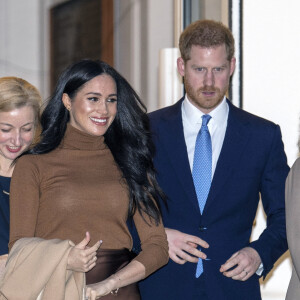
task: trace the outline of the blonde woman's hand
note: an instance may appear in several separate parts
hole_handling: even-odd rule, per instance
[[[89,232],[86,232],[86,236],[85,237],[80,243],[71,248],[68,258],[67,270],[68,269],[69,270],[81,272],[87,272],[91,270],[96,264],[96,262],[97,258],[96,253],[102,242],[103,241],[99,241],[96,243],[91,247],[87,246],[90,241],[90,236]]]

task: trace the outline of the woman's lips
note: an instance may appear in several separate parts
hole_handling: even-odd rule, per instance
[[[90,119],[94,124],[102,126],[107,124],[108,119],[107,117],[105,118],[100,118],[90,117]]]
[[[20,151],[22,147],[23,146],[17,146],[19,147],[13,146],[8,146],[6,147],[8,151],[12,153],[16,153]]]

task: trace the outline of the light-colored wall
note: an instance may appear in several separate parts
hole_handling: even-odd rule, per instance
[[[297,143],[299,135],[299,119],[300,105],[298,88],[300,61],[300,37],[299,32],[300,22],[298,13],[300,8],[299,0],[292,0],[285,2],[278,0],[253,0],[244,2],[244,29],[243,36],[244,58],[244,109],[258,115],[271,120],[280,125],[289,165],[293,165],[298,153]],[[277,268],[268,276],[266,281],[261,285],[264,300],[284,299],[291,272],[291,265],[290,260],[287,255],[277,263]],[[253,238],[265,227],[264,217],[261,209],[257,218],[257,222]]]
[[[298,91],[298,83],[300,76],[298,71],[300,67],[300,37],[299,33],[300,23],[299,15],[300,3],[298,0],[290,0],[285,3],[279,0],[253,0],[244,2],[244,107],[251,112],[272,120],[281,126],[282,133],[289,164],[292,165],[298,154],[298,150],[297,143],[299,135],[299,125],[300,97]]]
[[[126,78],[139,94],[141,93],[141,54],[142,51],[141,46],[141,33],[142,29],[141,10],[141,5],[140,1],[134,0],[114,0],[114,22],[115,26],[114,31],[114,54],[115,68]],[[143,54],[144,58],[145,54]]]
[[[0,0],[0,76],[16,76],[24,78],[41,89],[44,74],[41,65],[42,56],[40,50],[40,34],[41,36],[40,25],[41,19],[39,2],[35,0],[28,0],[24,1],[20,0],[13,0],[9,1],[5,0]]]
[[[115,66],[118,71],[127,78],[147,105],[148,111],[152,111],[158,107],[158,71],[159,49],[173,47],[173,14],[174,4],[173,0],[153,0],[149,1],[137,0],[115,0],[115,14],[117,17],[115,20],[116,31],[115,40],[115,54],[116,62]]]
[[[160,48],[173,47],[173,35],[173,0],[153,0],[149,1],[135,0],[113,0],[115,7],[115,66],[118,71],[125,76],[137,91],[147,106],[149,111],[156,109],[158,105],[158,68],[159,52]],[[69,0],[0,0],[0,76],[12,75],[22,77],[34,84],[39,88],[44,98],[49,97],[49,72],[50,68],[49,37],[49,10],[53,5],[68,1]]]
[[[68,0],[12,0],[0,0],[0,76],[15,76],[23,78],[35,85],[40,91],[44,99],[49,98],[49,83],[50,57],[49,48],[50,42],[49,35],[50,31],[49,22],[49,10],[51,6],[68,1]]]

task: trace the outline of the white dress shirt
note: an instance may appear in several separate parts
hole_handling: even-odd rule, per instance
[[[213,110],[209,114],[211,118],[208,124],[208,128],[210,133],[212,144],[212,177],[213,177],[221,150],[226,132],[229,109],[228,105],[226,102],[226,98],[225,96],[221,103]],[[205,114],[202,112],[190,102],[186,95],[182,105],[182,116],[184,135],[188,156],[191,171],[192,171],[196,139],[199,131],[202,125],[202,116]]]

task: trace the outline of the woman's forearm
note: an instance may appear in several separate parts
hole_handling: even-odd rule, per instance
[[[141,280],[145,278],[146,271],[144,265],[136,260],[132,261],[126,266],[117,272],[106,279],[98,283],[92,284],[87,286],[86,296],[90,299],[96,299],[96,297],[107,295],[108,293],[117,294],[119,288],[126,286]]]
[[[113,291],[114,290],[126,286],[141,280],[145,278],[146,271],[144,265],[141,263],[135,260],[133,260],[126,266],[108,278],[112,278],[114,285]]]

